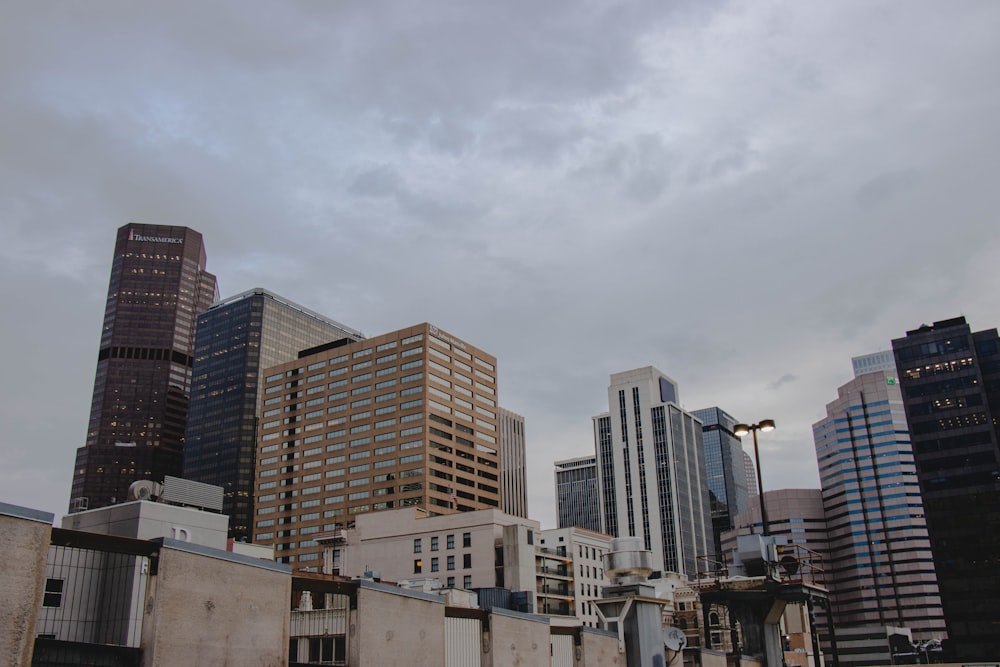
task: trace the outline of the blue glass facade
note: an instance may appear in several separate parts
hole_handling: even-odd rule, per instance
[[[741,441],[732,433],[737,420],[718,407],[696,410],[691,413],[702,422],[703,447],[706,470],[706,479],[710,497],[715,553],[721,554],[721,534],[733,527],[733,518],[739,513],[747,509],[750,496],[747,481],[746,459]]]
[[[222,301],[198,316],[194,350],[193,379],[184,453],[184,477],[224,488],[224,512],[230,516],[230,537],[250,539],[251,531],[258,410],[262,369],[295,359],[302,349],[341,339],[359,340],[362,335],[259,288]]]

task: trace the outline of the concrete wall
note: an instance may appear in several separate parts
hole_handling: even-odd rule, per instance
[[[353,599],[352,608],[292,613],[293,637],[347,637],[347,664],[351,667],[438,665],[446,667],[596,667],[626,665],[625,656],[618,653],[617,635],[606,631],[579,627],[554,629],[544,617],[496,609],[492,613],[465,607],[447,607],[442,596],[403,589],[385,584],[363,581],[342,584],[353,591],[344,600]],[[299,661],[304,662],[304,653],[300,644]]]
[[[147,595],[143,624],[143,667],[213,667],[219,665],[240,665],[244,667],[282,667],[287,664],[291,579],[287,566],[247,558],[165,539],[160,551],[157,575],[151,579]]]
[[[623,666],[627,663],[625,654],[619,653],[617,635],[606,631],[581,629],[580,646],[581,650],[575,662],[575,667],[602,667],[608,665],[619,665]]]
[[[382,667],[422,665],[445,665],[445,605],[435,596],[376,585],[360,586],[357,591],[357,606],[349,632],[349,664],[353,667]]]
[[[0,664],[18,667],[30,665],[36,631],[37,616],[42,602],[45,582],[45,556],[50,542],[52,514],[0,503],[0,531],[4,545],[4,564],[0,571],[0,589],[3,595],[3,602],[0,606]]]
[[[482,667],[550,667],[550,640],[548,623],[543,620],[529,620],[523,615],[495,609],[489,616],[490,637],[489,649],[483,657]]]

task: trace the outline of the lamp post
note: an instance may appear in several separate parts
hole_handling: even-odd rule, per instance
[[[755,424],[736,424],[733,431],[734,435],[741,438],[749,433],[753,434],[754,453],[759,500],[762,522],[762,531],[764,536],[769,535],[769,525],[765,505],[759,454],[759,450],[757,436],[757,431],[768,432],[775,430],[775,422],[771,419],[765,419]]]

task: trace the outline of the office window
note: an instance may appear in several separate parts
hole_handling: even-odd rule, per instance
[[[455,549],[455,536],[452,534],[446,536],[446,549]]]
[[[43,601],[43,607],[60,607],[62,598],[64,579],[46,578]]]
[[[463,548],[467,548],[471,547],[471,533],[467,532],[463,534]]]
[[[439,548],[439,538],[435,536],[431,538],[431,551],[437,551]]]
[[[415,538],[413,544],[413,553],[421,553],[422,549],[421,538]]]
[[[451,571],[455,569],[455,556],[450,554],[447,558],[447,570]]]
[[[447,582],[446,586],[450,588],[454,588],[455,586],[455,577],[452,576],[447,578]]]
[[[470,568],[472,567],[471,560],[471,554],[465,553],[467,554],[463,554],[463,568]]]
[[[463,587],[469,590],[472,586],[472,579],[471,575],[465,575],[463,579]]]
[[[431,572],[437,572],[439,569],[439,558],[435,557],[431,559]]]
[[[414,561],[414,573],[421,573],[422,571],[422,561],[421,559],[417,559],[415,560]]]

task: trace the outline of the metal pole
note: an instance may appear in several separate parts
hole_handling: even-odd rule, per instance
[[[759,499],[762,522],[762,533],[765,537],[769,535],[769,524],[765,507],[764,492],[762,484],[762,479],[759,454],[759,450],[757,436],[758,425],[754,425],[750,427],[753,437],[756,471]]]

